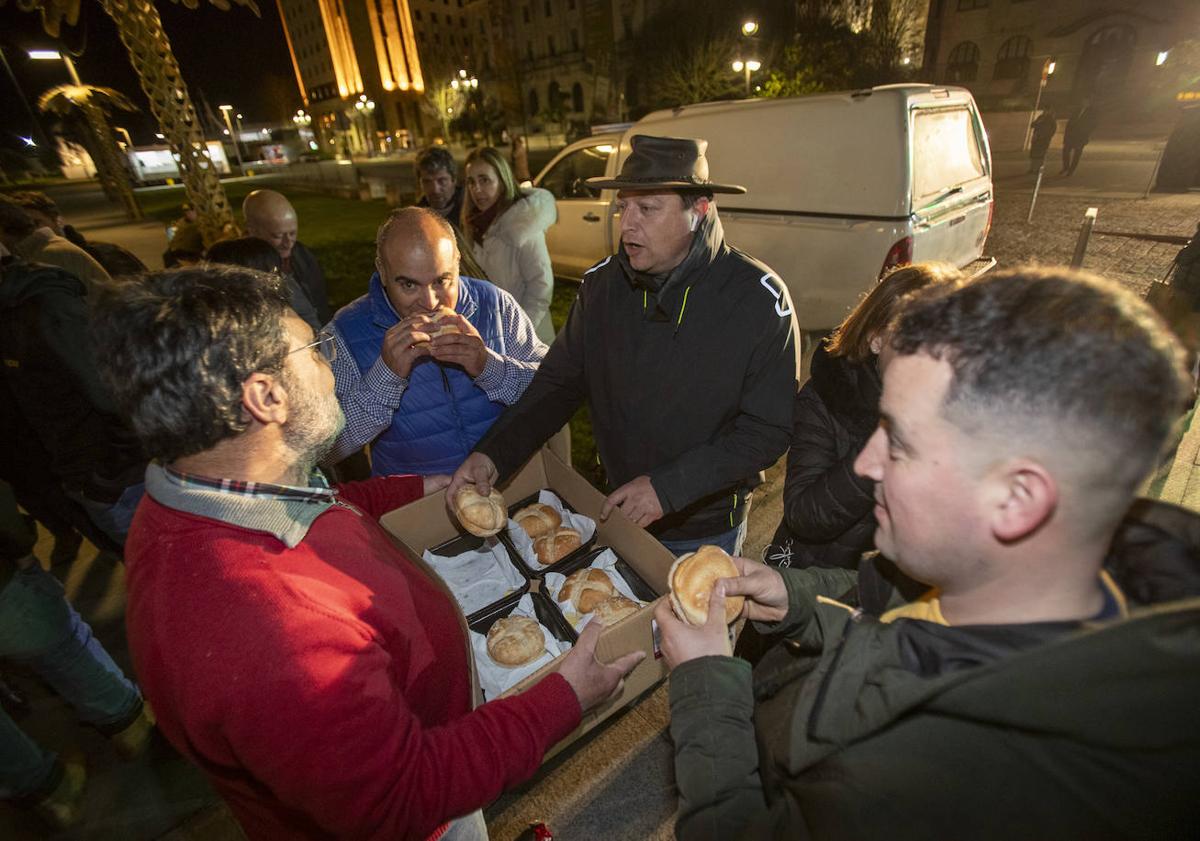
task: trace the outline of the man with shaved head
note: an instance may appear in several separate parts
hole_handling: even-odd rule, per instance
[[[372,474],[411,473],[426,475],[452,472],[507,406],[517,401],[530,382],[548,348],[537,337],[532,324],[513,296],[488,282],[459,275],[459,254],[453,230],[447,220],[431,210],[412,207],[393,212],[377,231],[376,270],[367,293],[338,312],[331,325],[339,351],[333,363],[338,397],[348,421],[330,457],[335,461],[372,441]],[[448,325],[452,331],[432,336]]]
[[[313,252],[298,240],[298,219],[295,209],[284,195],[274,190],[262,189],[250,192],[242,204],[247,235],[267,241],[278,251],[283,264],[284,272],[292,277],[305,292],[322,323],[327,323],[332,315],[322,268]]]

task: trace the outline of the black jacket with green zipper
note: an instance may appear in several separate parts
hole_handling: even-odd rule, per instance
[[[599,455],[611,490],[641,475],[648,475],[666,515],[648,530],[665,540],[703,538],[727,531],[745,519],[747,494],[762,481],[762,472],[785,452],[790,441],[798,346],[790,300],[784,285],[767,266],[727,245],[715,209],[702,220],[686,259],[665,277],[649,277],[630,268],[623,249],[588,271],[566,322],[521,400],[507,410],[475,448],[492,458],[503,480],[511,475],[587,400]]]
[[[790,597],[790,615],[773,628],[788,640],[771,650],[753,674],[743,660],[709,657],[683,664],[671,676],[671,724],[680,802],[677,835],[682,841],[702,839],[1043,839],[1050,840],[1200,838],[1200,516],[1164,503],[1137,502],[1117,535],[1106,567],[1132,607],[1130,618],[1097,622],[951,627],[907,618],[884,624],[872,615],[898,603],[895,568],[874,554],[857,572],[828,569],[782,570]],[[818,600],[818,596],[861,602],[857,610]]]

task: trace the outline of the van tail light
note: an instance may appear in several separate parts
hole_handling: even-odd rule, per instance
[[[880,273],[881,278],[896,267],[912,263],[913,245],[913,239],[910,235],[897,241],[890,249],[887,254]]]

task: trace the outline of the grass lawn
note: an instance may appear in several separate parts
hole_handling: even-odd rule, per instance
[[[384,200],[360,201],[341,198],[288,186],[285,192],[298,213],[300,239],[316,253],[324,269],[332,305],[336,310],[364,293],[374,268],[374,239],[377,228],[389,210]],[[592,437],[590,415],[585,405],[571,421],[572,457],[575,468],[595,486],[604,487],[603,474]],[[138,199],[147,217],[168,223],[179,217],[179,207],[184,198],[183,187],[139,192]],[[556,282],[551,311],[555,329],[560,329],[577,294],[578,284],[561,280]],[[240,220],[240,205],[247,193],[258,186],[250,182],[224,182],[225,193]]]

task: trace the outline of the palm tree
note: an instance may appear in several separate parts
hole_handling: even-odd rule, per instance
[[[215,241],[235,229],[234,216],[208,152],[199,121],[153,0],[98,0],[102,8],[114,21],[162,133],[170,144],[183,178],[189,201],[195,209],[206,242]],[[81,0],[16,0],[22,11],[40,11],[44,30],[53,37],[58,37],[63,21],[73,25],[78,19]],[[258,15],[254,0],[231,0]],[[231,8],[230,0],[209,0],[222,11]],[[185,6],[195,9],[200,0],[181,0]]]
[[[111,199],[122,202],[130,219],[142,219],[141,210],[135,199],[129,174],[117,151],[117,143],[104,112],[116,107],[130,112],[137,109],[126,96],[111,88],[79,84],[66,84],[49,89],[39,97],[38,106],[41,111],[65,116],[77,110],[82,113],[91,136],[96,167],[104,191]]]

